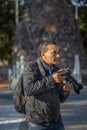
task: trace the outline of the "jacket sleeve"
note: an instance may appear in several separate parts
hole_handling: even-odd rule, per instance
[[[38,80],[37,76],[36,75],[38,74],[36,74],[34,69],[31,67],[33,66],[27,65],[24,70],[23,75],[23,82],[25,95],[30,96],[34,95],[38,95],[40,93],[50,90],[50,89],[55,87],[55,83],[52,77],[53,76],[49,76],[41,78],[41,80]],[[40,76],[39,74],[38,76]]]

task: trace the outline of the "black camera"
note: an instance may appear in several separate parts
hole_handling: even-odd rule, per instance
[[[63,69],[63,73],[65,74],[62,74],[66,76],[66,81],[70,81],[68,82],[72,83],[73,87],[74,87],[74,91],[78,94],[80,94],[80,90],[83,89],[83,85],[77,82],[77,81],[71,74],[71,72],[69,68],[65,69]]]

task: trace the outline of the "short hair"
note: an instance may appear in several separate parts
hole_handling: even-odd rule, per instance
[[[39,50],[40,54],[42,51],[45,52],[47,51],[47,46],[50,45],[56,45],[56,42],[54,41],[47,41],[40,43],[39,48]]]

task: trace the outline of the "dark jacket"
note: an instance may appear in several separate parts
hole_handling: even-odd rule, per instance
[[[28,96],[25,107],[26,111],[26,115],[27,121],[32,123],[39,124],[50,124],[57,123],[61,116],[60,115],[60,103],[65,101],[69,95],[69,92],[67,92],[63,91],[62,87],[62,83],[58,84],[54,82],[54,80],[51,75],[49,75],[47,71],[45,69],[43,64],[44,64],[41,58],[38,59],[38,64],[34,61],[27,64],[26,66],[23,74],[24,86],[25,95],[27,95]],[[58,70],[59,68],[55,65],[52,67],[54,68],[54,72]],[[38,65],[39,63],[39,67]]]

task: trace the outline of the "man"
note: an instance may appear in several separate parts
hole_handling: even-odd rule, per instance
[[[64,130],[64,128],[61,117],[60,110],[60,103],[63,103],[68,97],[70,93],[70,92],[73,88],[72,84],[68,83],[70,82],[65,82],[65,84],[63,84],[63,81],[65,81],[66,77],[63,73],[62,69],[59,69],[58,65],[57,67],[58,57],[59,59],[58,49],[56,43],[52,41],[49,41],[42,43],[39,48],[40,52],[40,56],[37,61],[33,61],[29,63],[26,66],[23,75],[24,82],[24,86],[25,96],[26,94],[28,98],[27,99],[25,107],[26,111],[26,118],[29,123],[29,130]]]

